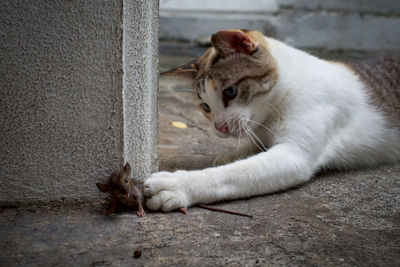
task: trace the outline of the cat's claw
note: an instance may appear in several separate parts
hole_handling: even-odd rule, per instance
[[[149,209],[154,210],[159,210],[168,211],[175,210],[179,208],[184,208],[189,206],[189,202],[188,197],[186,192],[188,185],[188,177],[190,172],[178,171],[173,173],[169,172],[161,172],[153,174],[145,181],[143,193],[147,198],[146,205]]]
[[[178,208],[178,211],[185,215],[187,214],[187,208]]]
[[[144,210],[140,210],[136,213],[138,217],[142,217],[145,216],[145,211]]]

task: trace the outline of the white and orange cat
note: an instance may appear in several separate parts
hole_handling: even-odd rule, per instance
[[[378,60],[361,62],[351,65],[323,60],[270,38],[264,37],[260,32],[243,30],[219,31],[212,36],[212,45],[203,56],[194,61],[165,73],[191,79],[196,93],[196,102],[220,136],[248,137],[243,139],[242,147],[219,155],[215,161],[216,167],[193,171],[160,172],[152,174],[144,183],[144,193],[148,198],[146,205],[149,209],[167,211],[196,204],[261,195],[292,187],[308,181],[319,169],[344,169],[400,161],[400,59],[386,57]]]

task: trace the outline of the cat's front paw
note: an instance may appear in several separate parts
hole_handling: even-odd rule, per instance
[[[236,151],[231,150],[227,152],[223,152],[219,154],[218,154],[213,163],[214,166],[218,166],[223,165],[236,161],[238,158],[238,157],[235,152]]]
[[[144,183],[144,187],[143,192],[146,197],[148,197],[146,204],[147,207],[152,210],[158,210],[169,211],[180,208],[185,208],[192,204],[189,200],[190,198],[189,194],[190,180],[195,179],[195,177],[192,177],[194,172],[186,171],[178,171],[173,173],[169,172],[160,172],[152,174]]]

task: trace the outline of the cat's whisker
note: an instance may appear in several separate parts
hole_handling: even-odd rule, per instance
[[[232,127],[229,123],[229,127],[230,127],[232,132],[235,131],[238,126],[238,121],[239,121],[237,117],[233,116],[232,117],[231,123],[234,125]]]
[[[254,143],[257,147],[257,144],[253,138],[252,137],[248,130],[249,126],[247,120],[243,120],[242,123],[241,129],[242,129],[245,136],[247,137],[251,152],[253,155],[253,147],[251,143]],[[260,147],[259,149],[261,149]]]
[[[262,151],[262,149],[253,138],[250,133],[246,130],[246,133],[250,140]]]
[[[240,147],[241,135],[242,134],[241,131],[241,120],[238,120],[238,129],[239,133],[238,138],[238,149]]]
[[[267,151],[267,149],[261,140],[258,136],[251,128],[250,126],[249,129],[248,129],[250,133],[251,133],[254,138],[259,144],[263,149],[260,150],[264,151]]]
[[[228,123],[228,120],[231,118],[228,118],[224,120],[217,125],[217,128],[219,128],[225,124],[226,123]]]
[[[266,149],[264,145],[263,145],[261,141],[258,137],[258,136],[254,134],[255,133],[251,131],[250,127],[246,125],[246,126],[243,127],[244,130],[247,135],[256,146],[262,151],[266,151]],[[259,145],[258,142],[253,138],[257,138],[259,142]],[[264,148],[264,149],[260,147],[261,144]]]
[[[245,137],[249,140],[248,141],[250,148],[251,154],[253,154],[253,148],[251,144],[251,142],[253,142],[255,141],[251,139],[249,135],[249,134],[246,129],[247,125],[247,122],[246,121],[242,121],[241,128],[243,130],[244,136],[247,136]]]
[[[242,124],[243,120],[242,119],[240,116],[234,116],[233,123],[232,132],[236,132],[238,135],[238,140],[239,138],[238,145],[239,146],[240,144],[240,139],[242,132],[241,134]]]
[[[251,154],[253,154],[253,148],[251,144],[251,141],[247,134],[248,133],[245,133],[249,143]]]
[[[238,136],[237,134],[238,141],[237,146],[237,150],[240,149],[241,142],[242,128],[242,121],[239,119],[237,119],[237,128]]]
[[[221,122],[218,126],[219,127],[220,127],[225,124],[225,123],[229,126],[232,121],[233,119],[234,121],[234,116],[230,116],[232,117],[229,117]]]
[[[272,134],[272,135],[276,135],[271,129],[263,124],[257,122],[252,120],[248,120],[248,122],[255,124],[262,127]]]

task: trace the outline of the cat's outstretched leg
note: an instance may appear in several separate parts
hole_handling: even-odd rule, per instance
[[[266,152],[260,153],[252,157],[222,166],[195,171],[158,172],[153,174],[144,182],[144,195],[148,197],[146,205],[149,209],[156,210],[160,209],[164,211],[169,211],[180,208],[184,208],[199,203],[210,203],[222,200],[233,199],[260,195],[277,191],[291,187],[295,185],[303,183],[308,180],[316,169],[315,161],[311,161],[312,157],[305,157],[298,148],[294,148],[289,145],[281,144],[271,148]]]

